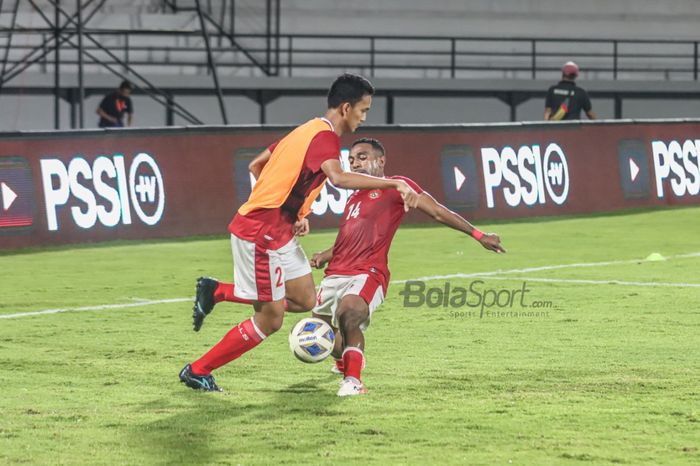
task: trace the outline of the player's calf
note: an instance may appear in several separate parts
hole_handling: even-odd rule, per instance
[[[340,328],[344,340],[343,344],[342,363],[345,377],[337,396],[346,396],[364,394],[366,390],[361,381],[361,373],[365,363],[363,348],[365,343],[364,336],[361,326],[369,317],[369,309],[367,304],[361,297],[354,295],[347,295],[342,300],[337,314]]]
[[[337,318],[343,339],[343,348],[351,347],[364,348],[364,335],[361,329],[361,325],[366,322],[369,317],[369,309],[367,304],[361,297],[354,295],[348,295],[343,298],[340,304],[337,314]]]

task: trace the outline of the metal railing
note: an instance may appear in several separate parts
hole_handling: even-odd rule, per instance
[[[415,72],[415,77],[423,77],[431,73],[437,78],[477,77],[495,75],[524,79],[551,77],[551,72],[558,72],[563,62],[573,60],[580,64],[583,72],[598,79],[699,79],[699,41],[681,40],[533,38],[522,37],[502,38],[470,37],[388,36],[349,37],[338,35],[296,34],[278,34],[271,42],[268,34],[235,34],[238,49],[230,47],[229,34],[214,30],[209,35],[212,41],[210,49],[216,55],[216,66],[224,71],[231,69],[263,70],[267,76],[297,76],[305,73],[339,69],[360,70],[370,76],[386,76],[397,75],[396,71]],[[110,51],[132,65],[155,65],[168,67],[207,66],[206,48],[200,31],[91,29],[85,28],[83,34],[100,37],[100,41],[109,44]],[[44,39],[55,32],[47,28],[0,30],[0,37],[14,32],[13,51],[29,50],[36,45],[21,45],[20,37],[36,35]],[[22,60],[20,53],[7,53],[2,66],[14,65]],[[77,59],[66,55],[60,66],[77,64]],[[158,45],[148,41],[157,36],[161,43],[172,39],[172,44]],[[188,38],[188,46],[177,45],[181,38]],[[86,44],[85,51],[97,51],[96,47]],[[51,65],[44,59],[42,71]]]

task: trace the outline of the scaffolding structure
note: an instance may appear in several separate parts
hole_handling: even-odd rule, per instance
[[[129,60],[129,52],[135,49],[150,49],[148,45],[130,45],[130,38],[137,36],[141,38],[166,35],[200,37],[203,45],[195,49],[204,56],[207,69],[212,78],[212,86],[204,91],[217,95],[223,123],[228,123],[216,58],[212,48],[212,40],[218,40],[218,50],[225,48],[238,52],[248,62],[246,66],[254,66],[267,76],[276,76],[279,72],[279,55],[273,53],[274,44],[279,44],[279,28],[280,0],[265,0],[266,29],[260,36],[265,44],[265,52],[262,60],[238,42],[235,34],[236,0],[221,0],[213,7],[211,1],[196,0],[189,2],[174,0],[161,0],[160,5],[163,11],[188,14],[195,13],[198,20],[199,29],[187,31],[168,31],[146,28],[134,28],[127,30],[114,30],[90,27],[90,21],[104,7],[107,0],[74,0],[75,9],[68,11],[66,0],[43,0],[41,5],[37,0],[27,0],[35,13],[39,15],[45,24],[40,27],[25,28],[17,23],[21,0],[0,1],[0,15],[10,18],[9,26],[0,28],[0,37],[4,38],[2,61],[0,67],[0,93],[8,91],[6,84],[32,67],[42,63],[45,70],[50,62],[53,69],[54,127],[60,129],[60,99],[67,101],[71,109],[71,128],[84,128],[85,120],[84,100],[88,94],[101,93],[106,89],[85,86],[85,60],[124,80],[130,80],[137,91],[146,95],[165,107],[168,126],[173,124],[174,114],[195,125],[204,123],[174,99],[172,91],[164,89],[139,70],[139,64]],[[76,69],[77,87],[68,87],[61,84],[61,71],[68,66]],[[22,47],[13,44],[13,39],[17,34],[39,36],[40,40],[38,44]],[[102,39],[106,36],[123,36],[123,47],[106,47]],[[41,95],[45,92],[45,87],[22,89],[25,93]],[[12,50],[21,50],[22,56],[10,59]],[[66,50],[75,51],[72,58],[66,58]]]

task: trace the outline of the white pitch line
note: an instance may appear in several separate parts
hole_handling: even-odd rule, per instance
[[[700,283],[676,283],[654,282],[640,282],[632,281],[610,280],[567,279],[546,278],[532,277],[510,277],[488,276],[487,278],[493,280],[516,280],[526,282],[564,283],[581,284],[606,285],[611,285],[609,284],[628,286],[651,287],[670,287],[693,288],[700,288]]]
[[[70,312],[91,311],[109,309],[119,309],[144,306],[157,304],[174,303],[183,302],[192,300],[192,298],[173,298],[175,299],[153,300],[149,300],[132,303],[109,304],[89,306],[73,308],[63,308],[29,312],[19,313],[0,315],[0,319],[7,319],[32,316]]]
[[[468,278],[489,277],[506,274],[510,274],[525,273],[572,268],[595,267],[600,266],[619,265],[644,262],[644,259],[631,259],[629,260],[606,261],[583,263],[577,263],[553,265],[516,269],[489,271],[490,272],[460,273],[420,277],[407,280],[395,280],[390,283],[397,284],[403,284],[409,281],[426,281],[455,278]],[[670,256],[667,259],[700,257],[700,252],[695,252],[686,254]]]
[[[565,264],[518,269],[502,270],[465,274],[461,273],[444,275],[439,275],[415,278],[410,280],[393,280],[391,284],[403,284],[409,281],[426,281],[455,278],[490,278],[503,280],[508,279],[525,279],[521,277],[498,277],[496,275],[522,273],[569,268],[590,267],[636,263],[644,261],[639,259],[628,260]],[[190,301],[192,297],[157,300],[147,300],[129,303],[97,305],[73,308],[65,308],[0,315],[0,319],[8,319],[50,314],[111,309],[119,309],[169,303],[176,303]],[[599,281],[593,280],[575,280],[535,278],[526,278],[530,281],[538,281],[565,282],[585,284],[614,284],[634,286],[698,287],[700,284],[679,283],[639,282],[626,282],[614,280]],[[700,257],[700,251],[699,252],[670,256],[667,259]]]

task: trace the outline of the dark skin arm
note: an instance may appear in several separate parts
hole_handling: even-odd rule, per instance
[[[427,192],[424,192],[418,196],[418,202],[417,209],[432,217],[436,221],[456,230],[460,231],[471,236],[475,228],[472,224],[458,214],[448,209],[439,203]],[[501,246],[499,236],[493,233],[485,233],[478,242],[486,249],[498,253],[504,253],[507,251]],[[310,265],[315,268],[320,269],[324,267],[332,258],[333,248],[314,253],[310,261]]]
[[[434,219],[434,220],[447,226],[471,236],[475,228],[472,224],[458,214],[448,209],[439,203],[426,191],[419,195],[417,208]],[[501,246],[499,236],[493,233],[485,233],[478,242],[486,249],[498,253],[506,253],[505,249]]]

